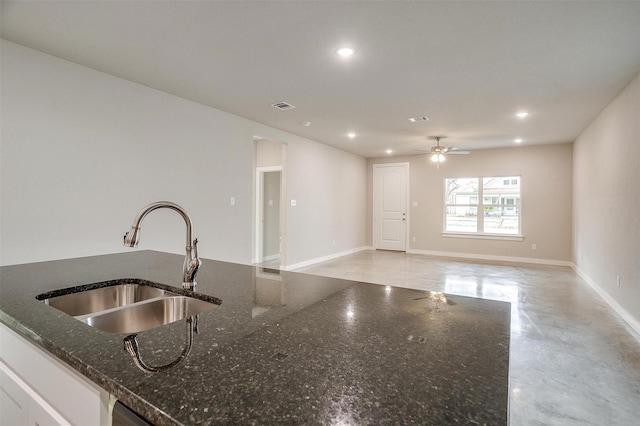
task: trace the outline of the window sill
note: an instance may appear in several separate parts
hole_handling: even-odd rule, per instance
[[[462,233],[442,232],[442,237],[453,238],[478,239],[494,240],[513,241],[523,241],[524,237],[521,235],[507,235],[485,234],[474,234]]]

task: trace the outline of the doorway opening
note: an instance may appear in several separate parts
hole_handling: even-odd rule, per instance
[[[284,211],[283,207],[284,191],[284,175],[283,166],[284,144],[265,140],[256,140],[255,225],[253,263],[278,270],[284,261]]]

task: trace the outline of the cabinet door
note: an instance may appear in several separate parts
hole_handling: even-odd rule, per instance
[[[4,365],[0,362],[0,425],[24,425],[28,424],[28,403],[29,397],[27,392],[6,373]]]
[[[29,400],[29,411],[28,426],[72,426],[64,418],[47,404],[41,404],[41,402],[33,398]]]
[[[68,422],[33,390],[4,364],[0,361],[0,425],[23,426],[71,426]]]
[[[24,421],[17,423],[0,421],[0,426],[17,424],[21,426],[37,424],[43,426],[51,424],[102,425],[110,425],[108,406],[109,402],[109,394],[88,380],[4,325],[0,323],[0,367],[4,366],[4,372],[15,382],[19,384],[28,395],[27,412],[31,413]],[[16,411],[21,399],[12,396],[14,403],[7,399],[7,417]],[[21,410],[26,410],[23,404]]]

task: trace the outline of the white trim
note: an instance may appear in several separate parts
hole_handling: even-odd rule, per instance
[[[281,171],[283,170],[283,166],[257,166],[256,169],[257,171],[262,172],[268,172]]]
[[[562,261],[547,259],[529,258],[504,256],[472,254],[466,253],[445,252],[411,249],[406,251],[407,254],[416,254],[440,257],[487,260],[509,262],[538,264],[556,266],[563,266],[575,268],[575,265],[570,261]],[[377,250],[372,246],[364,246],[357,248],[310,260],[291,265],[281,266],[281,270],[289,271],[325,261],[367,250]]]
[[[392,167],[399,166],[408,165],[411,163],[409,162],[398,162],[396,163],[373,163],[372,165],[375,167]]]
[[[573,267],[573,263],[570,261],[562,261],[547,259],[531,258],[504,256],[488,255],[472,254],[466,253],[444,252],[424,250],[408,250],[407,253],[414,254],[421,254],[442,257],[449,257],[471,259],[499,261],[522,263],[543,264],[543,265],[562,266]]]
[[[253,253],[252,258],[252,263],[258,263],[262,257],[263,233],[261,216],[262,218],[263,177],[263,174],[256,166],[255,173],[255,188],[254,199],[255,205],[254,228],[255,228]]]
[[[636,337],[640,338],[640,320],[635,318],[621,306],[604,290],[593,280],[577,266],[573,265],[573,268],[577,275],[581,277],[614,311],[638,333]]]
[[[290,265],[283,265],[279,268],[282,270],[289,271],[312,265],[318,263],[325,261],[330,260],[352,254],[362,251],[369,250],[374,250],[374,248],[370,246],[363,246],[360,247],[344,251],[321,257],[305,261]]]
[[[266,262],[278,259],[280,258],[280,254],[274,254],[269,256],[263,257],[262,261],[265,262]]]
[[[494,240],[517,241],[523,241],[524,237],[521,235],[506,235],[484,234],[472,234],[462,233],[442,232],[440,236],[447,238],[457,238],[480,239]]]

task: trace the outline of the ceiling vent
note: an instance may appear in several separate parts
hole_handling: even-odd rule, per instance
[[[414,122],[429,121],[429,118],[426,116],[415,116],[417,117],[412,117],[408,119],[410,122]]]
[[[278,102],[270,105],[281,110],[289,110],[294,108],[296,107],[292,105],[285,102]]]

